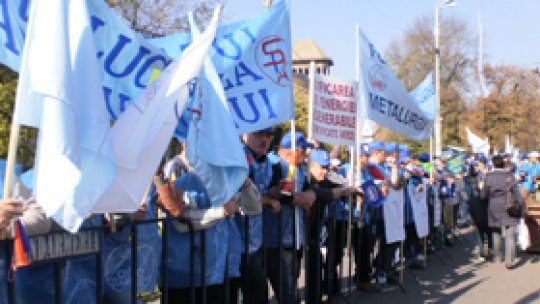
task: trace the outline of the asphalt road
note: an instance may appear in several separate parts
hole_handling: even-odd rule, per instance
[[[391,286],[380,293],[366,293],[358,291],[353,291],[349,298],[341,298],[333,303],[448,303],[540,303],[540,255],[520,253],[518,255],[518,262],[515,269],[507,270],[502,262],[482,262],[476,258],[474,230],[470,228],[462,231],[455,246],[446,248],[428,256],[428,267],[424,270],[405,270],[404,277],[403,290],[397,286]]]

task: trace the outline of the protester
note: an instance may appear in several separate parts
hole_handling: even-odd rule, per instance
[[[496,258],[500,259],[504,258],[505,268],[512,269],[515,264],[515,258],[516,244],[515,240],[516,236],[516,227],[520,218],[512,217],[506,212],[507,195],[508,191],[513,191],[515,196],[523,206],[523,200],[515,184],[514,176],[504,168],[504,162],[502,157],[498,156],[493,156],[493,163],[494,169],[486,175],[485,181],[481,185],[481,190],[480,195],[481,199],[488,200],[488,224],[491,229],[493,234],[494,252]],[[504,256],[502,253],[502,242],[501,238],[504,238]]]
[[[331,246],[327,246],[329,252],[327,257],[333,257],[329,266],[331,273],[325,273],[325,280],[322,287],[320,282],[322,268],[321,257],[319,249],[324,211],[325,207],[335,208],[336,201],[347,197],[358,192],[356,188],[347,186],[347,181],[342,178],[338,181],[334,175],[333,180],[329,179],[329,172],[330,162],[328,153],[324,150],[317,149],[312,151],[310,155],[309,172],[310,177],[309,182],[312,189],[318,189],[317,194],[317,198],[308,217],[307,248],[308,255],[306,261],[309,271],[306,275],[307,279],[306,287],[308,288],[307,303],[320,303],[320,288],[327,290],[328,295],[334,295],[339,292],[338,285],[339,287],[337,268],[342,261],[344,245],[343,240],[347,234],[347,230],[346,221],[340,221],[340,225],[335,227],[335,229],[329,229],[333,232],[328,239],[332,242]],[[334,206],[328,206],[333,200]],[[327,286],[332,283],[329,290]]]
[[[268,302],[268,285],[266,280],[263,244],[263,225],[262,214],[260,213],[240,217],[236,217],[236,222],[240,231],[242,240],[241,287],[243,298],[246,303],[253,303],[255,304]],[[273,212],[279,212],[281,207],[279,201],[266,195],[272,178],[272,164],[268,158],[267,153],[273,140],[274,134],[272,128],[267,128],[255,132],[244,135],[245,150],[250,170],[249,176],[262,196],[259,200]],[[246,236],[247,230],[250,233]],[[246,227],[246,220],[248,223]]]
[[[376,292],[380,290],[378,285],[371,278],[372,272],[371,255],[374,250],[375,244],[375,237],[373,230],[372,219],[370,215],[372,208],[368,204],[365,197],[360,202],[359,229],[355,244],[357,249],[355,254],[356,270],[356,284],[358,289],[365,292]],[[368,165],[370,152],[372,152],[374,144],[370,144],[370,146],[363,146],[360,150],[360,167],[362,167],[360,184],[373,179],[369,173]]]
[[[240,266],[241,244],[240,237],[236,224],[229,218],[234,216],[239,207],[241,196],[234,196],[221,207],[212,207],[204,184],[187,161],[188,172],[179,177],[173,182],[168,182],[157,187],[156,205],[160,206],[170,216],[175,217],[181,214],[185,218],[191,221],[196,232],[195,237],[196,246],[203,246],[204,252],[195,255],[195,280],[193,284],[197,287],[196,302],[199,303],[202,299],[202,280],[206,285],[206,298],[209,303],[224,303],[228,301],[224,297],[228,292],[230,304],[237,301],[237,286],[226,291],[224,277],[235,278],[240,277]],[[167,222],[169,232],[168,249],[169,254],[167,263],[169,282],[168,288],[169,301],[173,303],[189,301],[191,297],[190,292],[190,238],[188,226],[177,221],[172,220]],[[254,188],[251,182],[246,179],[241,190],[252,193]],[[201,267],[201,260],[205,261],[205,273]],[[254,208],[244,201],[244,207]],[[249,201],[258,200],[250,198]]]
[[[267,247],[267,258],[266,265],[273,265],[267,268],[267,275],[277,298],[280,303],[294,303],[294,299],[297,298],[295,285],[299,274],[301,258],[301,248],[304,244],[304,234],[303,213],[309,213],[316,199],[316,192],[311,189],[306,179],[305,162],[307,149],[315,147],[306,140],[301,132],[297,132],[294,136],[289,132],[282,137],[278,154],[280,158],[272,168],[272,179],[268,193],[269,197],[279,200],[281,207],[281,211],[277,214],[265,208],[264,213],[265,229],[264,233]],[[295,207],[300,207],[298,211],[298,224],[299,236],[295,232]],[[295,143],[296,151],[291,150],[293,141]]]
[[[484,176],[482,174],[476,166],[476,162],[470,164],[466,179],[469,193],[469,199],[468,201],[470,213],[474,224],[476,226],[479,251],[478,250],[479,258],[488,260],[491,259],[491,253],[493,250],[493,241],[492,234],[489,228],[488,223],[487,209],[488,203],[480,198],[480,190],[479,185]],[[486,249],[486,241],[487,243],[487,252]]]

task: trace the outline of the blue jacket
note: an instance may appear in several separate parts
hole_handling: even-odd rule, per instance
[[[130,225],[118,232],[105,235],[103,242],[103,273],[104,295],[121,295],[125,296],[126,301],[130,301],[131,289],[131,256]],[[156,289],[161,260],[161,240],[158,233],[157,223],[138,225],[137,236],[137,258],[138,264],[137,268],[138,278],[137,286],[139,291],[152,292]],[[147,211],[145,219],[153,219],[157,217],[155,213],[155,208],[156,188],[152,186],[147,203]]]
[[[295,228],[293,224],[293,219],[295,212],[295,208],[292,204],[290,198],[282,196],[281,203],[281,210],[280,214],[275,214],[266,208],[263,210],[266,221],[265,233],[266,239],[266,245],[271,248],[277,248],[279,243],[278,240],[278,228],[279,218],[281,215],[282,243],[285,248],[294,248],[294,238]],[[298,167],[296,171],[296,191],[304,191],[305,181],[305,167]],[[304,236],[303,213],[302,209],[299,207],[299,244],[304,245]],[[281,159],[278,164],[281,171],[281,176],[287,176],[289,165]]]
[[[196,253],[195,256],[194,273],[195,279],[194,286],[201,286],[203,275],[201,265],[202,251],[203,249],[202,238],[203,233],[205,237],[205,249],[204,253],[205,257],[205,270],[204,277],[206,285],[217,285],[223,283],[227,260],[227,256],[229,256],[229,275],[232,277],[239,276],[240,241],[236,225],[228,219],[219,221],[216,225],[203,231],[196,231],[194,240]],[[191,253],[189,232],[184,233],[180,233],[176,231],[171,222],[167,223],[169,234],[168,247],[169,251],[168,258],[168,283],[170,288],[186,288],[190,287],[190,255]],[[211,207],[210,201],[204,185],[198,176],[194,172],[190,172],[178,178],[174,183],[176,189],[183,189],[185,195],[187,195],[196,202],[199,209],[207,209]]]
[[[272,179],[272,162],[266,157],[263,162],[257,162],[252,152],[247,148],[245,148],[246,153],[251,159],[249,166],[250,170],[250,176],[254,184],[255,184],[261,195],[266,195]],[[249,247],[248,249],[250,254],[256,252],[262,246],[263,238],[263,226],[262,213],[260,214],[249,216]],[[235,218],[240,234],[242,242],[242,252],[244,252],[245,246],[245,216],[242,217],[238,216]]]

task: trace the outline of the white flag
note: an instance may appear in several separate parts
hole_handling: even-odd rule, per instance
[[[115,172],[114,158],[109,136],[110,124],[105,104],[96,54],[95,43],[85,0],[52,0],[48,1],[32,1],[29,15],[29,19],[17,93],[14,123],[39,128],[39,136],[35,167],[34,195],[37,201],[43,208],[48,216],[52,217],[59,225],[72,232],[76,232],[114,178]]]
[[[473,153],[483,153],[486,155],[490,154],[489,153],[490,146],[487,138],[483,139],[471,132],[469,128],[467,127],[464,129],[466,130],[467,138],[468,141],[470,146]]]
[[[360,99],[360,111],[366,111],[367,117],[378,124],[387,128],[408,138],[419,141],[426,140],[431,134],[431,128],[434,120],[427,116],[409,94],[405,88],[386,63],[375,47],[358,27],[358,44]]]
[[[98,213],[107,212],[132,212],[136,210],[153,175],[172,137],[174,130],[178,123],[176,113],[182,113],[188,97],[189,84],[198,74],[203,63],[206,58],[215,35],[222,6],[218,6],[215,11],[211,22],[205,32],[193,40],[189,47],[148,87],[132,106],[127,109],[119,118],[112,129],[112,136],[115,155],[118,162],[118,171],[117,176],[112,185],[93,211]]]

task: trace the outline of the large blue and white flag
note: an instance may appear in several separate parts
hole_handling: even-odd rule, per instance
[[[216,39],[210,52],[213,63],[220,77],[231,111],[232,116],[240,134],[255,131],[290,120],[293,116],[294,103],[292,93],[293,78],[292,71],[291,42],[289,8],[288,1],[282,0],[276,2],[273,6],[251,19],[219,27]],[[152,40],[159,48],[163,48],[170,56],[177,56],[191,40],[191,34],[178,34]],[[187,134],[187,124],[184,120],[184,126],[180,125],[176,135],[181,137]]]
[[[426,116],[391,70],[375,47],[358,27],[358,41],[360,100],[360,106],[365,108],[368,118],[385,127],[410,139],[421,141],[425,140],[430,136],[433,120]]]
[[[87,4],[96,47],[95,49],[99,64],[99,68],[102,78],[102,88],[108,112],[112,120],[116,120],[121,113],[144,91],[153,70],[164,70],[173,60],[170,56],[166,55],[164,51],[156,47],[129,27],[129,23],[108,6],[105,1],[88,1]],[[0,1],[0,14],[3,18],[0,28],[0,62],[16,71],[20,69],[20,58],[27,29],[29,0],[11,0],[9,1]],[[53,39],[48,43],[56,43]]]
[[[38,148],[36,154],[34,192],[35,198],[49,216],[67,230],[75,233],[111,183],[115,175],[115,163],[110,137],[110,122],[105,106],[94,40],[86,0],[51,0],[49,1],[33,1],[30,8],[29,21],[21,65],[14,117],[14,123],[39,128]]]
[[[429,119],[434,121],[437,115],[437,103],[436,96],[435,87],[433,79],[433,74],[431,71],[426,77],[410,94],[411,96],[416,102],[425,115]]]
[[[227,98],[240,133],[253,131],[289,120],[293,116],[291,43],[289,9],[288,0],[279,0],[271,7],[253,18],[221,27],[212,48],[211,55],[226,92]],[[89,1],[88,5],[91,16],[91,21],[102,78],[106,106],[111,119],[116,120],[125,109],[136,100],[145,89],[154,70],[163,71],[191,41],[191,35],[174,35],[150,42],[131,29],[128,22],[111,9],[104,1]],[[26,32],[28,0],[0,1],[0,15],[4,17],[0,29],[0,61],[16,71],[20,69],[20,55]],[[179,126],[175,133],[185,139],[189,118],[188,112],[178,112]]]
[[[236,194],[247,177],[249,172],[244,150],[230,113],[230,109],[218,74],[211,60],[207,58],[202,69],[195,94],[195,98],[192,108],[193,115],[189,128],[187,140],[187,157],[206,187],[212,206],[222,206]],[[198,37],[199,30],[190,14],[191,29],[194,37]],[[218,148],[220,153],[215,153]]]
[[[106,212],[111,206],[124,212],[131,212],[135,211],[143,198],[145,192],[172,137],[177,124],[176,111],[182,112],[188,99],[190,83],[197,77],[214,39],[222,6],[218,6],[208,28],[187,47],[179,56],[143,93],[132,106],[126,109],[113,126],[112,135],[114,151],[118,166],[118,173],[113,183],[94,210],[95,213]]]

